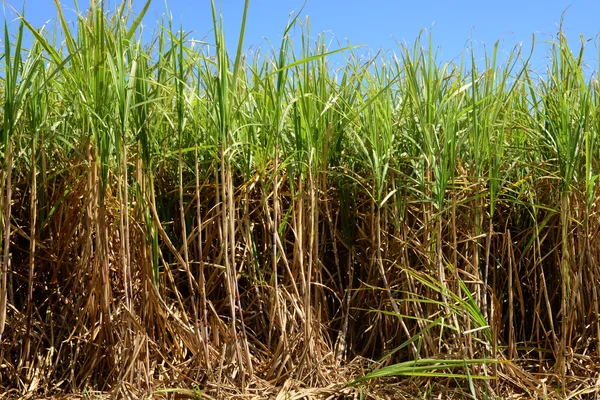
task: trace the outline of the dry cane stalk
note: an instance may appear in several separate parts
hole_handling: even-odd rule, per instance
[[[239,342],[236,325],[237,318],[234,283],[236,275],[232,268],[230,257],[229,244],[229,236],[230,234],[228,218],[230,218],[230,214],[228,198],[228,187],[226,166],[225,157],[225,149],[222,145],[221,152],[221,220],[222,240],[227,288],[231,320],[230,328],[230,332],[235,348],[238,363],[241,369],[244,357]],[[245,386],[245,376],[242,372],[242,386]]]
[[[208,340],[208,327],[207,310],[206,289],[203,253],[202,228],[201,201],[200,188],[199,167],[198,148],[196,145],[195,150],[195,163],[196,185],[196,200],[198,232],[199,271],[200,301],[202,312],[202,327],[201,336],[205,359],[204,361],[206,370],[210,372],[210,358]]]
[[[272,343],[272,332],[277,328],[273,325],[277,323],[277,327],[280,331],[281,338],[283,339],[285,335],[279,302],[279,294],[277,260],[277,247],[278,225],[279,218],[278,211],[278,179],[277,175],[278,171],[278,160],[277,147],[275,148],[274,167],[273,194],[273,219],[272,250],[273,295],[273,299],[271,302],[273,308],[271,314],[275,316],[271,321],[271,326],[269,327],[268,340],[268,346],[271,347]]]
[[[121,236],[123,241],[122,246],[122,259],[124,271],[124,281],[127,307],[131,310],[131,302],[133,295],[131,267],[130,236],[129,229],[129,208],[128,185],[127,156],[127,151],[125,138],[122,139],[122,165],[123,175],[122,192],[121,215]]]
[[[0,340],[1,342],[5,328],[7,312],[7,297],[8,293],[7,282],[8,267],[10,260],[9,252],[10,248],[10,242],[11,228],[10,224],[12,193],[12,171],[13,167],[12,162],[12,141],[9,140],[6,158],[6,173],[4,206],[5,206],[3,218],[4,229],[3,236],[3,253],[0,286]]]
[[[229,204],[229,228],[230,232],[229,236],[231,256],[231,264],[233,280],[233,287],[238,309],[238,313],[241,326],[242,342],[243,349],[246,362],[246,374],[251,377],[253,374],[253,368],[248,343],[243,313],[237,280],[236,253],[235,230],[235,217],[234,198],[233,179],[231,174],[231,170],[228,166],[227,171],[227,176],[228,192],[229,196],[228,200]]]
[[[309,228],[309,242],[308,263],[305,274],[304,290],[304,305],[306,318],[305,319],[304,331],[306,345],[305,349],[306,353],[304,354],[308,362],[314,358],[313,344],[312,339],[312,307],[311,303],[312,281],[312,272],[315,267],[317,260],[317,250],[318,244],[316,236],[317,225],[316,216],[316,204],[315,185],[313,180],[312,167],[312,162],[309,162],[308,170],[310,199],[310,207],[308,212],[309,216],[308,222]]]
[[[567,308],[569,302],[568,298],[570,286],[570,261],[568,245],[568,233],[569,229],[568,224],[570,220],[569,213],[569,198],[567,193],[561,192],[561,208],[562,246],[561,271],[561,333],[559,353],[557,358],[557,362],[559,369],[559,374],[562,381],[562,387],[566,390],[565,386],[566,380],[566,368],[568,351],[567,346],[567,329],[571,313]]]
[[[27,320],[27,331],[24,360],[29,360],[32,321],[33,299],[33,285],[35,261],[36,240],[37,210],[37,178],[36,151],[35,140],[32,140],[31,162],[32,170],[31,198],[30,203],[30,210],[31,220],[30,225],[31,229],[30,236],[30,249],[29,270],[28,293]]]
[[[182,150],[180,145],[179,148],[179,196],[180,208],[181,230],[182,234],[184,255],[183,259],[184,263],[183,266],[186,272],[191,295],[192,310],[194,318],[194,326],[198,341],[199,344],[203,342],[201,333],[200,332],[199,321],[194,282],[189,263],[188,238],[185,217],[185,207],[183,195],[183,169]]]

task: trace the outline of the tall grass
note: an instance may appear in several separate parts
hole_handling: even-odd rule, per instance
[[[432,38],[421,35],[416,42],[364,61],[355,48],[330,49],[322,36],[312,37],[309,23],[294,16],[285,24],[281,44],[265,53],[244,54],[244,26],[252,11],[247,0],[235,55],[225,47],[224,23],[212,2],[214,44],[199,42],[166,19],[145,43],[141,23],[151,1],[135,16],[128,1],[111,10],[95,0],[71,29],[57,0],[56,26],[38,28],[19,18],[14,29],[6,25],[1,85],[3,122],[0,139],[0,295],[1,387],[16,394],[30,390],[42,396],[64,391],[98,390],[129,397],[131,392],[193,388],[211,396],[226,397],[236,391],[273,397],[297,386],[320,388],[310,394],[369,392],[374,397],[387,395],[368,381],[391,375],[408,377],[387,388],[399,397],[404,389],[494,397],[516,392],[540,397],[551,387],[562,395],[598,378],[587,366],[598,360],[598,195],[600,110],[598,76],[584,73],[585,40],[572,51],[561,29],[550,47],[548,71],[539,77],[530,69],[529,56],[516,47],[501,61],[498,43],[481,61],[475,53],[449,64],[439,60]],[[328,61],[333,53],[345,56],[346,64],[333,71]],[[299,37],[291,37],[292,27],[301,26]]]

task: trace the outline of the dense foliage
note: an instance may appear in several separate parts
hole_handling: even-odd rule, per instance
[[[600,147],[600,85],[584,73],[584,41],[574,54],[561,31],[550,45],[548,71],[540,77],[531,71],[528,54],[518,47],[500,61],[497,44],[489,54],[466,56],[451,64],[438,61],[431,38],[366,61],[352,48],[329,50],[322,36],[312,39],[306,24],[300,37],[289,37],[295,18],[286,25],[281,45],[265,53],[243,54],[243,24],[237,53],[227,53],[218,11],[214,8],[214,45],[195,41],[166,20],[148,43],[141,40],[141,16],[132,15],[126,2],[110,12],[94,2],[70,27],[58,4],[56,26],[37,29],[21,18],[12,37],[6,24],[0,85],[3,123],[0,135],[0,337],[1,349],[0,387],[14,394],[112,390],[122,396],[168,388],[189,389],[223,399],[235,392],[261,397],[306,388],[307,396],[331,392],[385,396],[467,393],[490,398],[512,392],[528,397],[567,393],[594,385],[598,377],[591,365],[599,360],[600,219],[598,182]],[[346,65],[333,71],[327,62],[332,52],[345,57]],[[412,377],[391,379],[383,389],[373,378],[396,375]]]

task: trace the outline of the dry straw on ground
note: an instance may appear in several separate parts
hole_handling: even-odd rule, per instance
[[[110,11],[96,1],[70,26],[58,3],[56,25],[37,29],[21,18],[7,28],[0,86],[4,120],[0,134],[0,378],[1,398],[274,398],[278,399],[393,398],[593,398],[597,394],[600,329],[598,301],[600,86],[584,73],[584,42],[573,53],[561,31],[551,45],[547,75],[536,76],[530,69],[529,53],[518,47],[500,61],[497,45],[490,52],[444,65],[437,57],[430,38],[365,61],[350,47],[338,51],[347,59],[344,67],[333,71],[327,62],[332,53],[321,35],[314,41],[308,28],[291,17],[279,46],[264,53],[243,54],[243,25],[237,53],[228,53],[216,8],[213,45],[196,41],[165,19],[150,41],[141,41],[141,16],[132,15],[127,1]],[[302,33],[290,37],[294,25]]]

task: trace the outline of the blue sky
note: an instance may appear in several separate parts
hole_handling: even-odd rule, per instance
[[[439,47],[442,61],[450,61],[463,53],[474,39],[476,55],[481,56],[482,43],[490,50],[495,42],[501,38],[500,49],[506,52],[521,41],[526,49],[531,47],[532,34],[536,35],[536,51],[532,68],[544,70],[547,47],[542,43],[555,37],[562,13],[566,10],[563,26],[573,50],[578,47],[580,34],[590,41],[586,47],[586,59],[592,71],[598,70],[598,45],[600,1],[549,0],[463,1],[443,1],[439,0],[422,2],[397,0],[307,0],[301,16],[303,21],[309,15],[312,36],[325,32],[333,50],[337,45],[337,39],[344,45],[348,39],[352,45],[364,44],[359,53],[375,52],[380,49],[391,51],[398,49],[396,42],[413,43],[422,28],[432,32],[434,45]],[[245,48],[261,46],[263,52],[270,48],[267,38],[277,47],[290,13],[297,11],[303,6],[305,0],[251,0],[247,28]],[[211,30],[212,26],[210,0],[166,0],[176,28],[181,24],[186,31],[193,31],[193,38],[212,41]],[[234,51],[244,4],[243,0],[216,0],[223,8],[223,15],[230,51]],[[55,17],[54,0],[26,0],[25,5],[26,18],[36,27]],[[151,30],[166,11],[165,0],[153,0],[144,22],[147,30]],[[19,10],[23,7],[23,0],[3,0]],[[133,0],[135,9],[141,9],[146,0]],[[73,7],[73,0],[60,0],[66,9]],[[79,0],[80,8],[88,5],[90,0]],[[5,6],[5,14],[10,19],[12,15]],[[74,13],[67,13],[68,18],[75,20]],[[108,3],[114,5],[118,2],[112,0]]]

